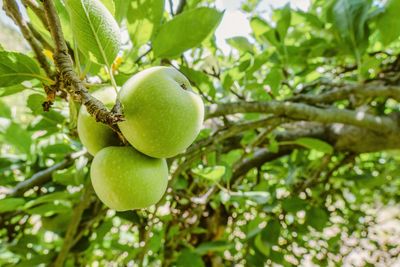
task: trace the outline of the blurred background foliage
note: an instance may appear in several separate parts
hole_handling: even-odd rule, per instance
[[[281,125],[291,120],[251,127],[241,126],[268,117],[264,114],[250,113],[225,116],[207,120],[197,140],[187,153],[170,160],[171,180],[167,193],[160,203],[146,210],[119,212],[107,209],[85,185],[89,180],[90,157],[83,150],[76,133],[76,114],[80,104],[59,98],[49,112],[43,112],[42,104],[46,99],[42,84],[37,79],[9,84],[2,78],[0,90],[0,266],[23,266],[50,265],[64,252],[65,266],[295,266],[299,265],[316,266],[394,266],[399,263],[400,241],[399,217],[400,157],[398,150],[376,151],[365,153],[336,149],[335,144],[308,134],[290,140],[279,138],[291,131]],[[121,27],[123,47],[112,67],[117,84],[121,85],[136,72],[154,65],[173,65],[186,75],[207,105],[243,101],[282,101],[301,95],[317,95],[351,85],[364,85],[376,82],[397,86],[400,80],[400,21],[398,17],[400,1],[330,0],[311,0],[305,9],[288,5],[271,8],[269,1],[251,0],[239,1],[235,10],[244,16],[251,31],[248,35],[232,36],[222,42],[213,34],[230,10],[223,11],[220,4],[207,0],[168,1],[160,0],[102,0]],[[74,45],[71,25],[63,0],[55,0],[65,36],[74,54],[79,55],[80,63],[76,68],[91,90],[110,83],[106,70],[84,51],[78,51]],[[382,115],[399,112],[399,104],[391,98],[379,97],[360,99],[350,98],[332,102],[329,106],[353,110],[363,107],[373,114]],[[33,54],[19,33],[2,12],[0,40],[1,49],[24,52],[33,60]],[[24,15],[47,43],[52,44],[51,37],[33,10],[20,5]],[[45,50],[48,60],[52,63],[52,52]],[[312,130],[313,124],[307,124],[308,130]],[[241,27],[233,23],[230,28]]]

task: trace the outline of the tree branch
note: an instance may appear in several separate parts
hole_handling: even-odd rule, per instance
[[[72,165],[75,160],[85,154],[86,154],[86,151],[80,151],[66,156],[64,160],[44,170],[38,172],[31,177],[27,180],[21,182],[15,186],[15,188],[7,195],[10,197],[22,196],[26,191],[34,187],[34,186],[38,186],[43,184],[49,181],[53,172],[64,169]]]
[[[51,34],[55,43],[55,52],[54,57],[55,63],[60,74],[60,78],[64,83],[66,88],[71,96],[76,97],[86,106],[88,113],[92,115],[98,121],[108,125],[118,132],[118,128],[115,124],[123,119],[123,114],[116,112],[110,112],[103,103],[92,96],[88,91],[73,69],[73,63],[68,53],[68,49],[64,39],[60,21],[53,4],[52,0],[43,0],[44,7]]]
[[[29,7],[36,15],[40,20],[47,30],[49,30],[49,28],[45,13],[43,8],[34,0],[22,0],[23,4],[25,7]]]
[[[247,174],[251,169],[259,167],[263,165],[264,163],[272,161],[288,154],[293,150],[294,146],[281,146],[278,152],[274,153],[264,148],[259,150],[255,152],[253,157],[245,159],[239,163],[234,167],[231,179],[232,184],[239,178]]]
[[[33,35],[26,21],[22,17],[17,4],[14,0],[5,0],[3,8],[9,17],[13,19],[13,20],[20,29],[22,34],[29,44],[34,52],[37,59],[40,65],[45,71],[47,75],[51,78],[54,76],[50,66],[45,56],[42,52],[42,46],[38,41]]]
[[[28,22],[27,24],[34,37],[41,43],[42,47],[48,50],[53,52],[54,50],[54,49],[48,41],[34,28],[32,24]]]
[[[265,128],[272,129],[287,121],[285,119],[273,116],[263,119],[247,122],[240,124],[233,125],[225,130],[223,129],[217,131],[212,135],[208,138],[199,141],[191,146],[186,152],[175,157],[174,159],[185,158],[184,162],[176,167],[176,169],[171,172],[171,181],[175,178],[181,173],[188,169],[202,154],[210,152],[217,149],[217,147],[223,145],[223,141],[242,132],[259,128]],[[227,149],[229,150],[233,148]]]
[[[88,181],[87,185],[84,187],[82,195],[81,200],[74,209],[71,220],[69,224],[65,235],[63,244],[59,253],[53,265],[55,267],[60,267],[64,266],[64,263],[66,259],[74,241],[74,238],[81,220],[83,212],[87,207],[90,203],[90,200],[93,192],[93,188],[90,181]]]
[[[362,127],[382,133],[394,132],[399,130],[398,122],[388,116],[375,116],[362,111],[356,111],[334,108],[319,108],[300,103],[274,101],[264,102],[242,102],[240,102],[221,104],[213,104],[207,107],[207,112],[206,119],[224,115],[239,113],[271,113],[279,116],[283,116],[291,119],[312,121],[324,123],[342,123]]]
[[[332,103],[339,100],[346,99],[351,95],[354,95],[360,97],[389,97],[394,99],[400,103],[400,87],[398,86],[387,85],[379,84],[374,84],[370,83],[372,84],[362,85],[349,86],[342,88],[338,88],[319,95],[298,95],[288,100],[295,102],[304,102],[310,104],[327,104]]]

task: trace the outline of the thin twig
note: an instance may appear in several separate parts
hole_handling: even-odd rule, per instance
[[[35,29],[31,23],[27,23],[27,24],[33,35],[37,40],[41,43],[42,47],[52,52],[54,51],[54,49],[50,43]]]
[[[66,156],[64,160],[44,170],[40,171],[36,173],[30,178],[17,184],[8,196],[11,197],[21,196],[28,190],[35,186],[39,186],[49,181],[53,172],[64,169],[72,165],[75,160],[80,157],[87,153],[86,151],[80,151]]]
[[[45,14],[43,7],[38,4],[35,0],[22,0],[23,4],[25,7],[29,7],[36,15],[40,20],[46,29],[49,30],[49,28]]]
[[[51,78],[55,75],[51,69],[50,65],[42,51],[43,49],[41,45],[37,39],[33,35],[27,23],[23,18],[20,12],[16,1],[12,0],[6,0],[2,3],[4,4],[3,8],[9,17],[13,19],[16,24],[20,29],[22,34],[29,44],[34,52],[37,59],[40,65],[45,71],[47,75]]]
[[[152,51],[152,47],[151,47],[147,50],[134,61],[135,64],[138,64],[141,60],[141,59],[147,55]]]

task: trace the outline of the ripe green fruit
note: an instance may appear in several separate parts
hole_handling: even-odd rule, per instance
[[[171,67],[152,67],[141,72],[130,78],[123,86],[119,94],[119,98],[122,103],[125,121],[118,123],[122,133],[132,146],[143,153],[149,156],[159,158],[165,158],[172,157],[184,151],[195,139],[201,128],[204,117],[204,105],[201,98],[196,94],[191,91],[191,86],[187,78],[177,70]]]
[[[120,144],[117,134],[110,129],[108,126],[96,121],[94,117],[93,117],[87,112],[86,107],[82,105],[78,117],[77,128],[79,137],[82,143],[87,149],[90,154],[94,155],[100,150],[105,147],[110,146],[116,146]],[[111,108],[114,104],[116,99],[116,93],[112,87],[107,87],[97,91],[93,93],[93,96],[104,103],[107,107]]]
[[[91,167],[91,180],[95,191],[102,202],[109,207],[118,211],[137,209],[145,208],[157,203],[161,198],[166,190],[168,182],[168,168],[165,159],[157,159],[149,157],[139,152],[133,148],[125,146],[126,147],[107,147],[98,152],[94,158]]]

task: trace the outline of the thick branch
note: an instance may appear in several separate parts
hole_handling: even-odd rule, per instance
[[[312,121],[324,123],[342,123],[357,126],[375,131],[381,133],[395,132],[400,128],[395,120],[386,116],[375,116],[364,112],[333,108],[334,107],[323,109],[300,103],[273,101],[267,102],[241,102],[221,104],[213,104],[208,107],[207,112],[207,118],[217,117],[218,116],[239,113],[271,113],[279,116],[283,116],[291,119]]]
[[[56,48],[54,56],[55,63],[61,75],[61,78],[64,82],[71,95],[80,99],[82,103],[86,106],[88,113],[92,115],[98,121],[111,126],[122,120],[122,114],[115,112],[109,112],[103,103],[95,98],[89,93],[80,79],[73,69],[73,63],[68,53],[68,49],[64,39],[60,21],[55,9],[53,2],[50,0],[43,0],[45,11],[51,34],[55,43]],[[114,126],[114,130],[116,130],[116,126]]]
[[[32,177],[27,180],[21,182],[15,186],[15,187],[8,196],[11,197],[21,196],[28,190],[34,187],[34,186],[38,186],[43,184],[49,181],[53,172],[67,168],[73,164],[74,160],[78,158],[86,153],[86,151],[82,151],[67,156],[64,160],[46,169],[36,173]]]
[[[22,17],[17,4],[14,0],[4,0],[4,9],[8,15],[8,16],[12,18],[16,24],[20,29],[22,34],[29,44],[34,52],[37,59],[40,65],[45,71],[50,78],[54,75],[47,60],[45,56],[42,52],[42,48],[40,43],[36,39],[31,32],[27,23]]]
[[[389,97],[394,99],[400,103],[400,87],[398,86],[387,85],[377,84],[369,84],[367,85],[361,85],[349,86],[341,88],[334,89],[325,93],[318,95],[309,95],[301,94],[303,95],[298,95],[290,99],[291,101],[296,102],[304,102],[310,104],[327,104],[332,103],[339,100],[347,99],[351,95],[362,97]]]

